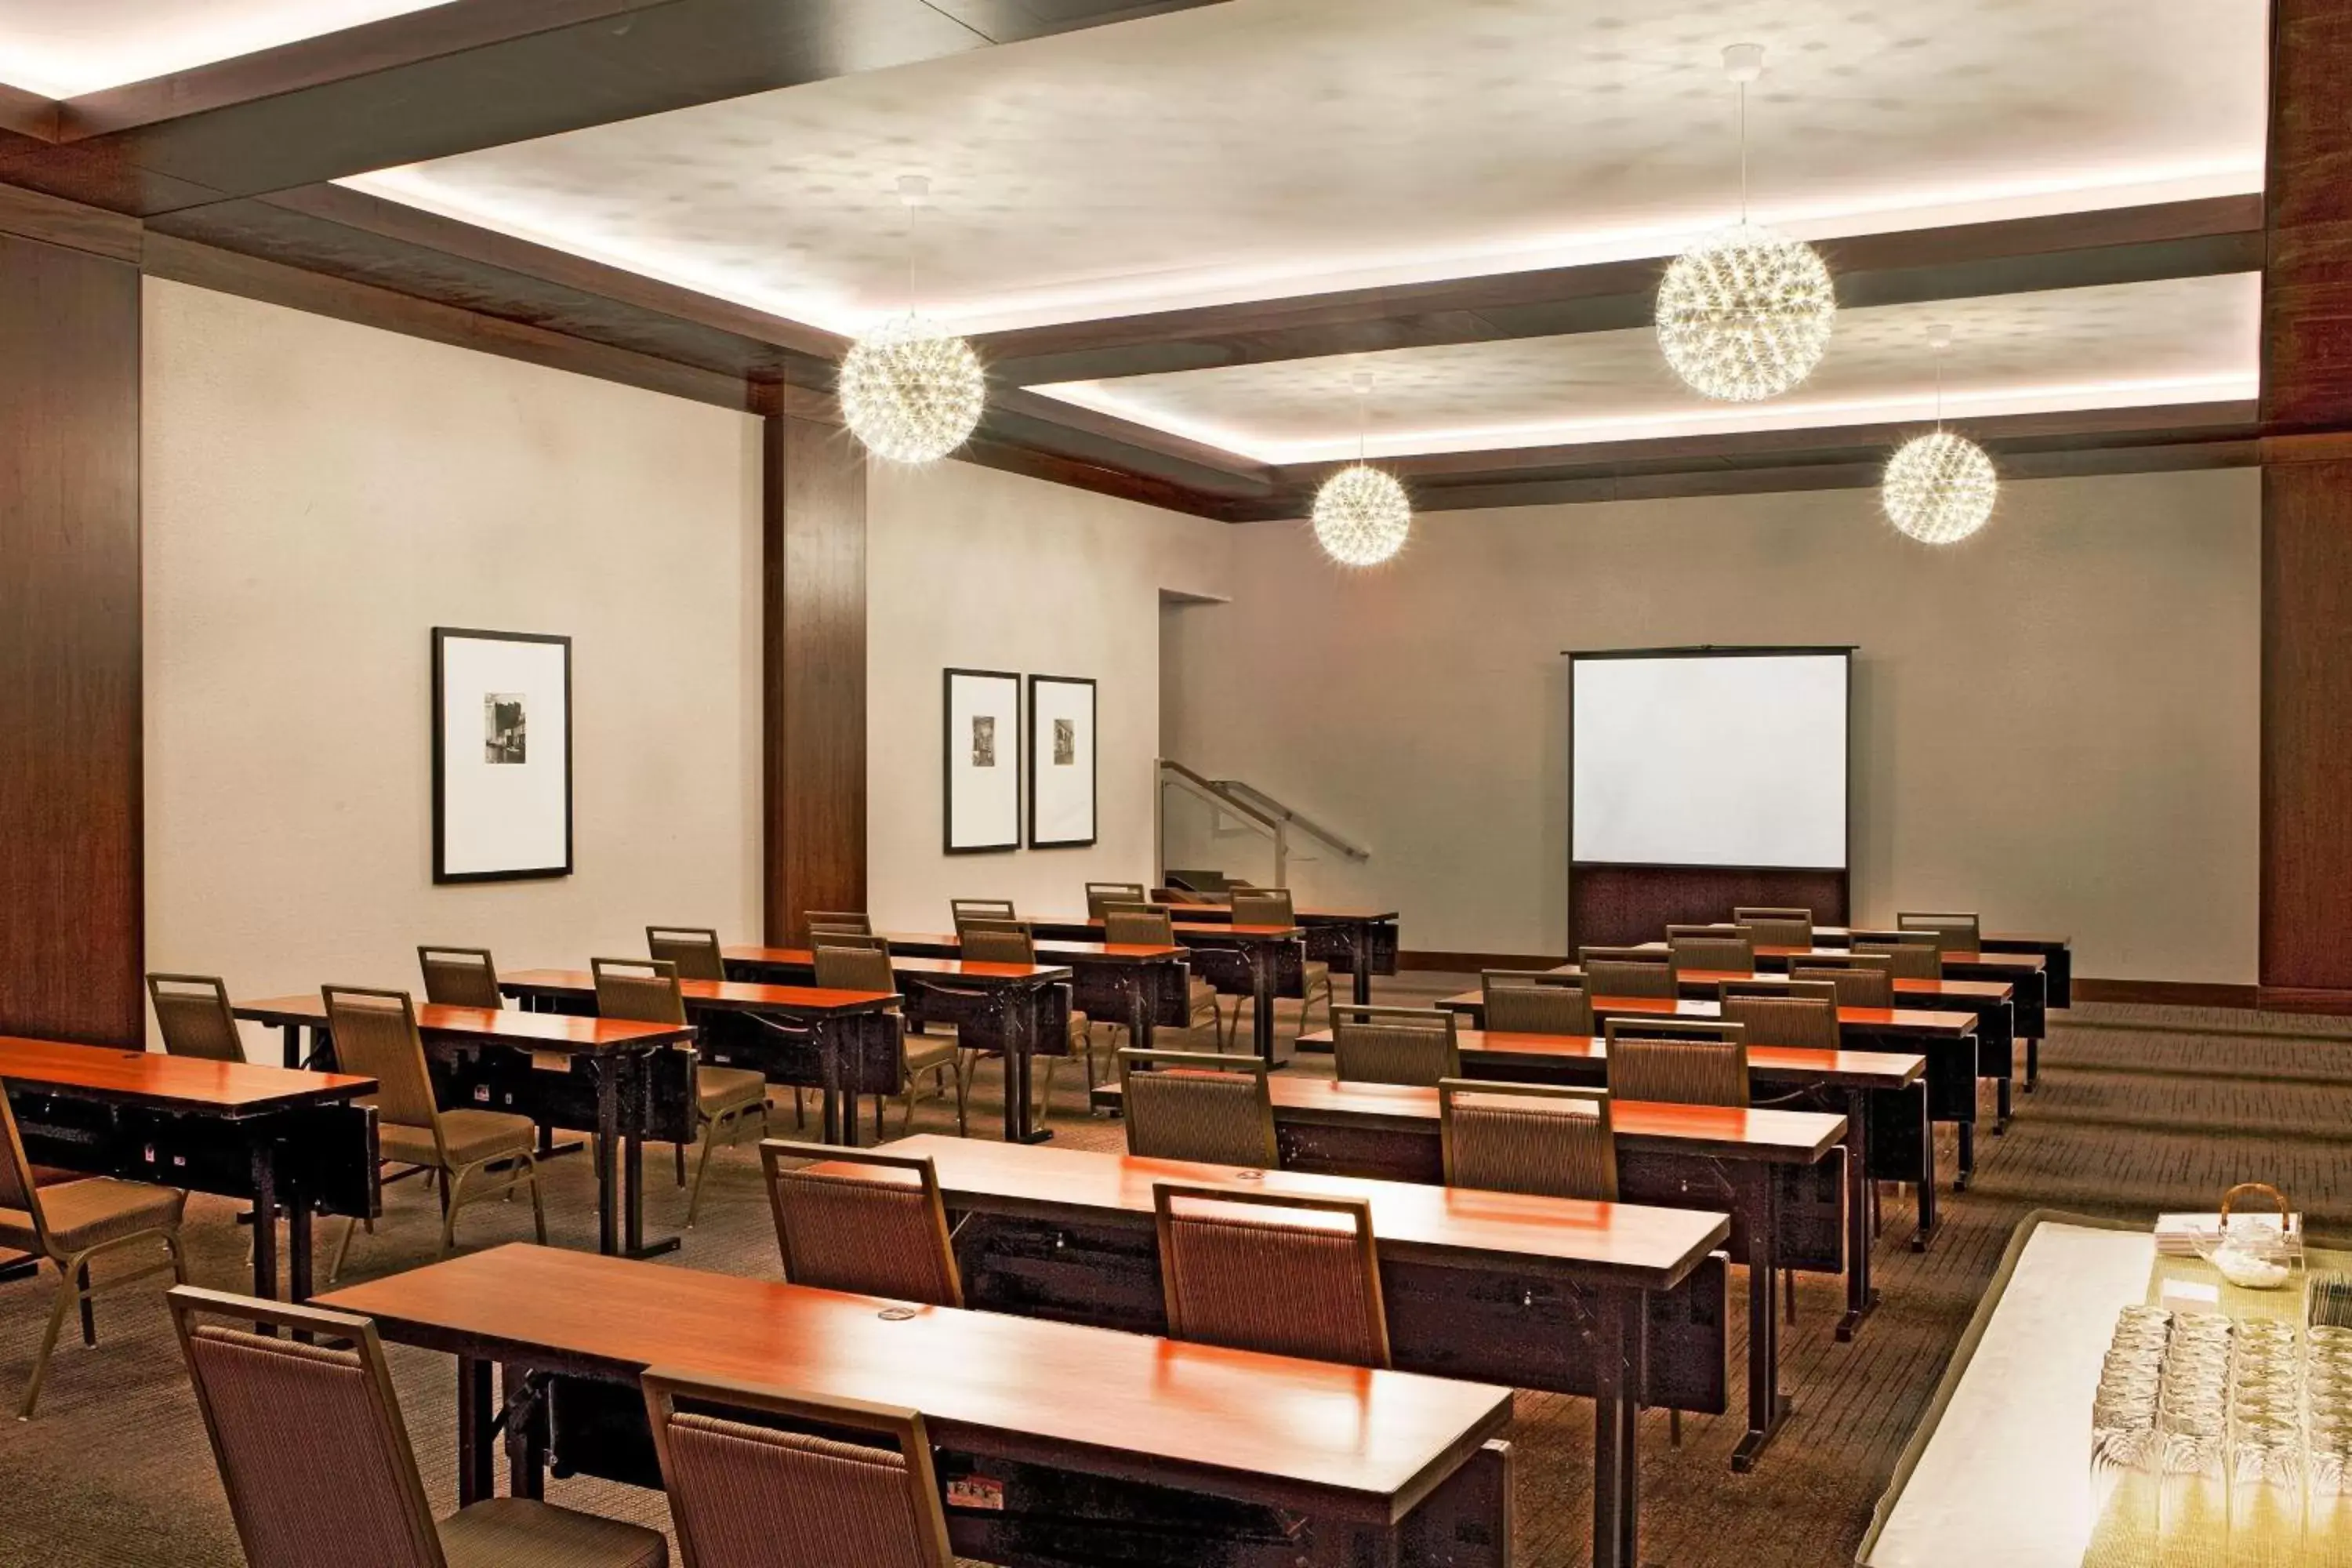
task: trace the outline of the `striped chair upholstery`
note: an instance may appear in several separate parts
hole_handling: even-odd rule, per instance
[[[1769,918],[1753,915],[1744,915],[1735,919],[1738,931],[1756,947],[1785,947],[1801,950],[1811,948],[1813,940],[1811,918],[1796,919]]]
[[[1139,905],[1148,902],[1147,891],[1140,883],[1089,882],[1084,884],[1089,920],[1107,920],[1106,906],[1115,904]]]
[[[1487,972],[1482,975],[1483,1027],[1493,1032],[1589,1036],[1594,1031],[1591,994],[1581,981],[1559,984],[1560,976],[1520,972]]]
[[[1941,979],[1943,948],[1933,938],[1924,936],[1919,939],[1889,942],[1862,942],[1856,943],[1853,951],[1858,954],[1881,956],[1888,960],[1890,975],[1896,979]]]
[[[861,950],[887,953],[888,950],[887,939],[871,932],[828,927],[812,927],[809,935],[810,945],[814,951],[827,948]]]
[[[1588,994],[1592,996],[1674,999],[1679,994],[1675,965],[1660,954],[1648,961],[1587,960],[1582,964]]]
[[[1617,1197],[1617,1166],[1608,1094],[1599,1089],[1448,1079],[1438,1085],[1445,1185],[1609,1202]]]
[[[1024,926],[987,922],[960,926],[960,956],[968,962],[1031,964],[1036,963],[1035,945],[1033,934]]]
[[[1609,1093],[1617,1100],[1745,1107],[1751,1102],[1744,1027],[1735,1023],[1612,1018],[1604,1022]]]
[[[1018,918],[1013,900],[993,899],[950,899],[951,918],[960,936],[968,921],[1013,921]]]
[[[1154,1194],[1162,1279],[1171,1338],[1382,1369],[1391,1362],[1369,1203],[1360,1199],[1324,1199],[1156,1183]]]
[[[1906,932],[1918,931],[1933,934],[1939,952],[1975,952],[1980,950],[1981,936],[1979,916],[1973,912],[1898,912],[1895,918],[1896,930]]]
[[[785,1278],[792,1283],[940,1306],[962,1306],[962,1293],[935,1171],[931,1161],[828,1145],[767,1139],[761,1151]]]
[[[1275,1120],[1270,1102],[1266,1064],[1253,1057],[1126,1049],[1117,1054],[1129,1153],[1143,1157],[1192,1161],[1265,1170],[1278,1165]]]
[[[583,1568],[665,1568],[667,1546],[660,1532],[509,1497],[478,1502],[435,1524],[373,1325],[364,1318],[180,1287],[171,1292],[175,1325],[247,1562],[253,1568],[314,1568],[326,1563],[364,1563],[379,1568],[520,1568],[534,1564],[579,1564]],[[266,1336],[201,1317],[303,1331],[320,1342]]]
[[[649,958],[673,964],[678,979],[714,982],[726,979],[720,942],[714,929],[669,926],[650,926],[646,929]]]
[[[499,1010],[504,1005],[491,953],[488,949],[421,945],[417,949],[427,1000],[436,1005]]]
[[[705,1378],[656,1368],[643,1377],[650,1425],[683,1553],[690,1568],[947,1568],[953,1563],[925,1423],[919,1412]],[[825,1436],[779,1427],[779,1420],[822,1427]]]
[[[1678,972],[1699,970],[1745,974],[1755,971],[1754,943],[1746,934],[1717,931],[1706,935],[1672,933],[1668,938],[1672,966]]]
[[[1803,934],[1800,941],[1790,945],[1811,946],[1813,941],[1813,911],[1809,908],[1796,907],[1743,906],[1735,908],[1732,912],[1732,923],[1743,927],[1755,923],[1770,923],[1780,926],[1801,927]]]
[[[820,930],[868,935],[874,933],[871,920],[867,913],[854,911],[828,911],[804,910],[803,922],[813,933]]]
[[[1442,1010],[1347,1005],[1333,1007],[1333,1053],[1337,1078],[1339,1081],[1433,1086],[1444,1079],[1459,1076],[1458,1015]]]
[[[165,1051],[171,1055],[235,1062],[246,1060],[241,1038],[224,982],[218,977],[156,973],[146,978]]]
[[[1720,987],[1720,1017],[1744,1026],[1748,1045],[1834,1051],[1841,1047],[1841,1035],[1835,985],[1796,980],[1770,990],[1744,988],[1733,982]]]
[[[1832,985],[1839,1007],[1891,1007],[1895,1004],[1891,965],[1874,961],[1874,955],[1862,954],[1843,964],[1829,965],[1811,959],[1790,968],[1790,979],[1798,983],[1824,983]]]

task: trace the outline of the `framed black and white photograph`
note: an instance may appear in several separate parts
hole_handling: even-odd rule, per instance
[[[1008,672],[949,668],[944,673],[944,847],[948,854],[1015,850],[1021,843],[1020,677]]]
[[[1090,847],[1097,842],[1096,683],[1093,679],[1029,676],[1029,731],[1033,751],[1030,783],[1029,842],[1033,848]]]
[[[432,630],[434,880],[447,883],[562,877],[572,872],[571,705],[571,638],[563,636],[436,627]]]

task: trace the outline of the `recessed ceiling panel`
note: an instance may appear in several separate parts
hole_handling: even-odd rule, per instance
[[[2259,383],[2260,275],[2242,273],[1843,311],[1824,363],[1803,386],[1776,401],[1748,405],[1717,403],[1687,389],[1669,371],[1649,330],[1423,348],[1035,387],[1032,390],[1273,464],[1335,460],[1355,455],[1359,438],[1358,374],[1373,375],[1362,418],[1365,451],[1385,457],[1927,419],[1937,407],[1937,357],[1927,342],[1931,324],[1949,325],[1954,340],[1943,356],[1943,408],[1956,423],[1976,416],[2253,398]]]
[[[985,331],[1166,308],[1669,252],[1735,215],[1738,192],[1735,100],[1718,61],[1724,45],[1756,40],[1769,50],[1750,110],[1754,215],[1811,237],[2259,190],[2264,149],[2266,5],[2261,0],[1233,0],[1226,4],[855,75],[358,178],[362,188],[835,330],[854,331],[908,301],[908,248],[895,182],[908,171],[930,175],[935,199],[914,235],[912,298],[968,330]]]
[[[0,81],[60,100],[171,73],[442,4],[447,0],[0,0]]]

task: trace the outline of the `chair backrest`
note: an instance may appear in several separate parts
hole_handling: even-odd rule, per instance
[[[1602,959],[1585,960],[1582,964],[1588,994],[1593,996],[1675,999],[1679,993],[1675,965],[1660,954],[1652,954],[1643,963]]]
[[[1361,1199],[1314,1198],[1174,1184],[1153,1184],[1163,1289],[1171,1338],[1383,1369],[1390,1364],[1388,1335],[1369,1203]]]
[[[1608,1088],[1617,1100],[1739,1106],[1751,1103],[1744,1027],[1737,1023],[1696,1021],[1613,1018],[1604,1021]]]
[[[1756,947],[1783,947],[1801,950],[1811,948],[1813,939],[1811,918],[1790,919],[1744,914],[1736,918],[1737,930]]]
[[[1013,902],[1008,900],[990,899],[950,899],[951,918],[960,936],[969,920],[1012,921],[1018,918]]]
[[[804,922],[813,932],[820,929],[870,934],[873,929],[870,918],[866,913],[849,911],[804,911]]]
[[[1583,979],[1547,972],[1488,971],[1482,973],[1484,1027],[1492,1032],[1590,1036],[1593,1031],[1591,1000]]]
[[[1341,1081],[1433,1086],[1444,1078],[1460,1076],[1458,1047],[1459,1015],[1443,1010],[1341,1004],[1332,1008],[1333,1051],[1337,1078]]]
[[[1896,979],[1941,979],[1943,947],[1934,933],[1916,932],[1892,942],[1875,941],[1857,942],[1852,950],[1857,954],[1880,956],[1888,960],[1890,975]]]
[[[219,977],[155,973],[147,975],[147,984],[167,1054],[226,1061],[246,1060],[242,1041],[224,982]]]
[[[410,994],[403,991],[326,985],[321,992],[339,1069],[377,1079],[379,1087],[373,1097],[382,1121],[406,1127],[435,1128],[438,1127],[437,1108]]]
[[[886,948],[836,945],[828,938],[816,946],[814,956],[814,985],[829,989],[893,993],[897,991],[893,964]]]
[[[1832,984],[1793,979],[1784,985],[1726,983],[1720,988],[1720,1018],[1744,1026],[1748,1046],[1836,1051],[1842,1045],[1836,989]]]
[[[504,1006],[491,952],[485,948],[420,945],[417,949],[427,1002],[437,1005],[498,1010]]]
[[[951,1568],[952,1555],[924,1418],[913,1409],[853,1402],[655,1367],[642,1380],[651,1429],[685,1568]],[[820,1428],[815,1433],[791,1429],[779,1421]]]
[[[1447,1079],[1438,1085],[1444,1179],[1445,1185],[1612,1202],[1617,1196],[1616,1154],[1607,1091],[1585,1088]]]
[[[1734,924],[1744,925],[1753,921],[1774,921],[1801,923],[1806,928],[1808,946],[1811,942],[1814,913],[1810,908],[1787,906],[1739,906],[1734,908],[1731,918]]]
[[[1668,940],[1671,962],[1677,973],[1696,970],[1746,974],[1755,971],[1755,943],[1744,932],[1716,931],[1704,934],[1670,934]]]
[[[373,1324],[366,1318],[180,1286],[168,1291],[173,1321],[247,1562],[253,1568],[315,1568],[320,1563],[362,1563],[383,1568],[446,1568],[444,1553]],[[302,1331],[271,1337],[212,1320]]]
[[[679,980],[722,981],[726,979],[722,950],[715,929],[672,926],[647,926],[646,932],[649,957],[672,963]]]
[[[1100,916],[1105,924],[1104,940],[1109,943],[1167,946],[1175,944],[1172,916],[1166,909],[1125,908],[1114,905]]]
[[[1279,1164],[1266,1063],[1252,1056],[1129,1049],[1117,1053],[1128,1152],[1136,1156],[1202,1162],[1265,1170]]]
[[[660,1024],[684,1024],[688,1022],[678,969],[674,961],[659,959],[591,958],[599,1016]]]
[[[1034,938],[1027,927],[1015,923],[990,921],[966,924],[960,929],[960,957],[970,962],[1028,964],[1036,963]]]
[[[1291,892],[1286,889],[1237,889],[1231,895],[1232,921],[1237,925],[1262,925],[1290,927],[1297,925],[1296,907]]]
[[[0,1208],[28,1212],[36,1236],[44,1251],[47,1251],[46,1218],[36,1179],[23,1144],[4,1083],[0,1085]]]
[[[962,1292],[933,1162],[836,1146],[771,1139],[760,1146],[785,1279],[792,1283],[940,1306],[961,1307]]]
[[[1113,903],[1141,904],[1149,900],[1144,886],[1139,883],[1099,882],[1089,881],[1085,884],[1088,918],[1093,921],[1106,919],[1105,905]]]
[[[858,949],[887,952],[887,938],[872,933],[836,927],[812,927],[809,937],[811,948],[831,947]]]
[[[1832,984],[1839,1006],[1890,1007],[1895,1005],[1891,960],[1881,954],[1850,953],[1815,956],[1794,963],[1790,972],[1792,982]]]
[[[1897,912],[1895,921],[1898,931],[1925,931],[1935,935],[1939,952],[1974,952],[1979,951],[1981,938],[1979,916],[1974,912]]]

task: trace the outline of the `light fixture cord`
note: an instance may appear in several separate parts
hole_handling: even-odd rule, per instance
[[[907,217],[905,258],[906,266],[906,309],[910,317],[917,313],[917,228],[919,203],[912,200],[905,202]]]
[[[1748,126],[1748,101],[1747,82],[1737,83],[1739,154],[1740,220],[1744,226],[1749,220]]]
[[[1939,344],[1935,350],[1935,406],[1936,428],[1938,434],[1943,431],[1943,416],[1942,407],[1944,350]]]

